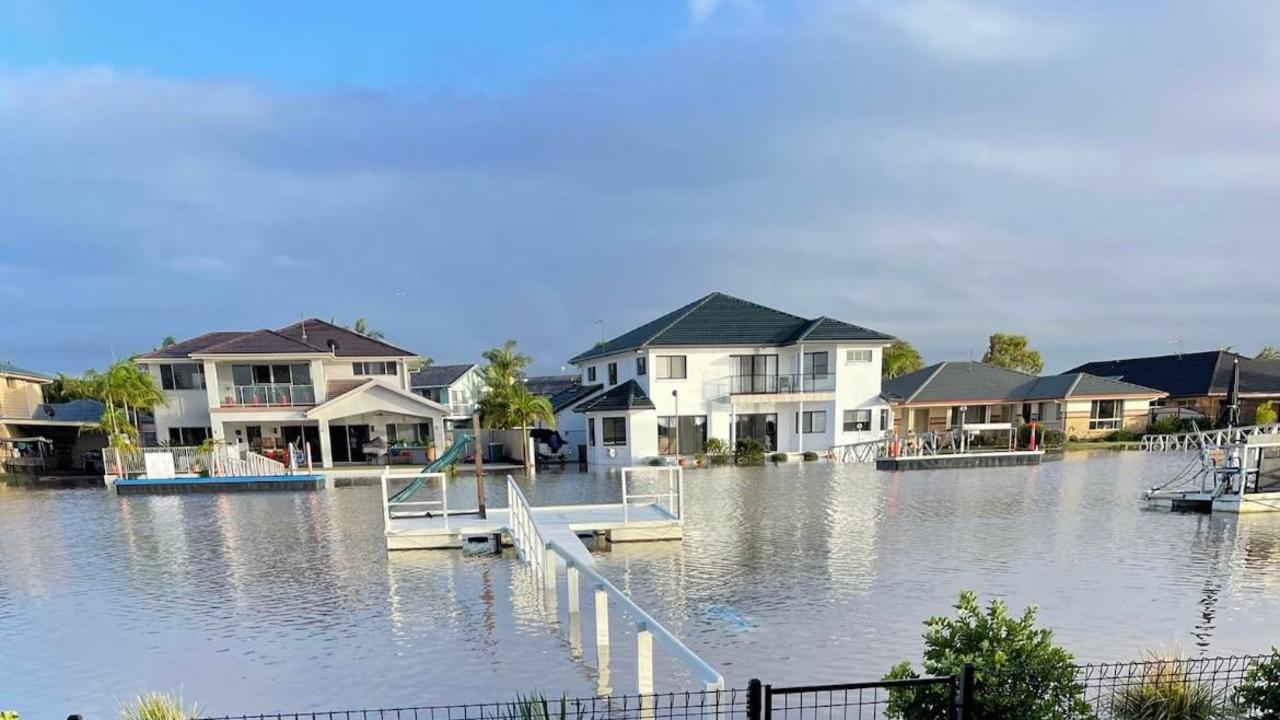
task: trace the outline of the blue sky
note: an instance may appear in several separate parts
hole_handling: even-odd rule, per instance
[[[1232,345],[1246,353],[1279,341],[1274,275],[1280,219],[1280,9],[1265,3],[1071,3],[928,0],[773,3],[727,0],[615,3],[380,3],[374,9],[312,3],[74,3],[0,0],[0,300],[8,311],[0,358],[49,371],[78,371],[154,345],[165,335],[286,325],[303,315],[368,320],[395,341],[444,362],[476,360],[481,351],[513,336],[550,372],[605,332],[611,336],[715,289],[802,314],[833,316],[906,337],[932,360],[978,357],[991,331],[1026,332],[1054,371],[1091,359]]]

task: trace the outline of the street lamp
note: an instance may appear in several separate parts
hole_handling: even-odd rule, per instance
[[[678,403],[678,390],[672,389],[672,395],[674,400],[675,414],[675,442],[674,455],[676,456],[678,465],[680,452],[679,443],[679,425],[680,419]]]

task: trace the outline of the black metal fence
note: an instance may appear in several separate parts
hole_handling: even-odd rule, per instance
[[[746,689],[580,698],[527,697],[500,703],[229,716],[203,720],[872,720],[899,718],[903,720],[974,720],[983,693],[1018,695],[1034,703],[1049,695],[1041,692],[1042,679],[1031,676],[1013,681],[1017,687],[987,685],[969,666],[960,675],[864,683],[778,687],[752,680]],[[1127,720],[1163,716],[1151,713],[1156,704],[1173,698],[1184,707],[1194,704],[1198,711],[1168,717],[1258,718],[1239,704],[1239,689],[1252,665],[1271,656],[1261,655],[1077,665],[1071,701],[1051,713],[1065,720]]]

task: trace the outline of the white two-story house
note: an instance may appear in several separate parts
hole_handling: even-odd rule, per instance
[[[891,425],[889,406],[881,397],[881,353],[893,338],[887,334],[824,317],[808,319],[715,292],[576,356],[569,361],[581,370],[583,389],[596,388],[565,409],[585,415],[589,463],[604,465],[632,465],[658,457],[701,453],[710,437],[727,441],[731,447],[748,437],[760,440],[769,452],[823,452],[835,445],[880,437]]]
[[[471,429],[471,418],[485,389],[484,374],[477,364],[455,364],[451,365],[430,365],[412,373],[410,377],[410,390],[415,393],[439,403],[447,409],[446,429]]]
[[[177,446],[196,445],[211,437],[270,456],[282,456],[287,445],[310,446],[313,461],[327,468],[344,463],[360,463],[377,456],[378,447],[426,448],[442,438],[446,407],[410,391],[410,367],[417,355],[394,345],[314,318],[277,330],[211,332],[141,356],[135,360],[155,378],[168,403],[154,409],[157,440]]]

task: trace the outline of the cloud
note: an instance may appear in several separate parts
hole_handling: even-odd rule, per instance
[[[882,10],[884,19],[922,49],[946,59],[984,62],[1018,60],[1039,60],[1062,54],[1078,43],[1077,31],[1061,21],[1028,18],[992,5],[956,0],[909,0],[903,2],[885,3]]]
[[[885,34],[883,17],[867,7],[824,19],[814,11],[763,29],[753,23],[731,33],[700,33],[647,54],[581,68],[500,98],[434,92],[284,92],[246,82],[180,79],[103,67],[0,71],[0,253],[11,310],[14,361],[51,370],[80,370],[104,357],[212,329],[285,325],[301,315],[369,320],[396,342],[444,362],[475,360],[480,351],[515,336],[548,372],[597,339],[597,318],[614,335],[716,288],[799,313],[839,317],[910,338],[932,359],[968,357],[993,330],[1023,330],[1056,369],[1098,356],[1164,351],[1174,336],[1190,347],[1274,345],[1268,322],[1280,309],[1265,273],[1280,257],[1270,230],[1280,224],[1275,195],[1280,166],[1274,103],[1230,100],[1280,96],[1267,33],[1244,32],[1260,21],[1247,12],[1167,13],[1140,35],[1109,5],[1055,14],[1052,6],[1007,10],[929,3],[898,6],[901,34]],[[956,20],[999,50],[991,56],[929,36],[927,11]],[[1020,45],[1045,34],[1054,53],[1023,53]]]

